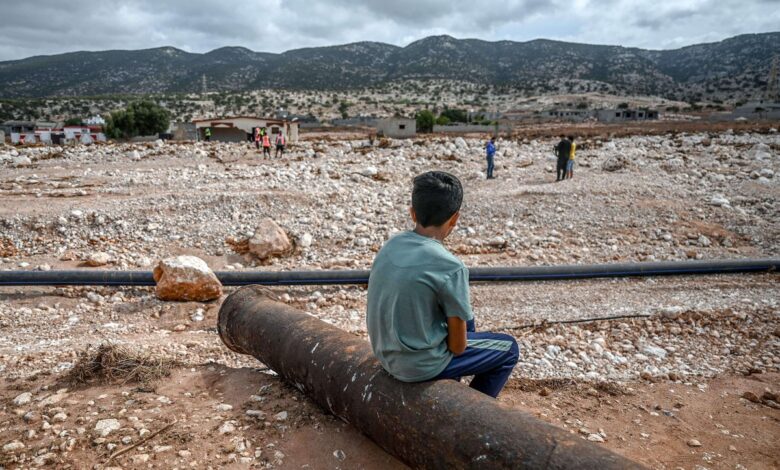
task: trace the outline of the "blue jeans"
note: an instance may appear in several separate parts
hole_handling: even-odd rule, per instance
[[[487,175],[488,179],[493,177],[494,163],[494,155],[487,155]]]
[[[469,387],[495,398],[504,386],[519,358],[519,348],[515,339],[511,335],[487,332],[475,332],[474,320],[467,322],[467,346],[465,351],[459,355],[453,357],[450,363],[435,379],[453,379],[458,380],[463,376],[474,375]]]

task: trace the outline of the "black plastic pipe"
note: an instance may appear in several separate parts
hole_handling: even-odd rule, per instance
[[[470,282],[540,281],[553,280],[571,280],[593,278],[638,277],[681,275],[702,275],[775,272],[780,265],[780,259],[747,259],[737,260],[625,263],[616,264],[470,268]],[[0,286],[88,285],[101,286],[155,286],[151,271],[120,271],[84,269],[61,271],[0,271]],[[341,271],[220,271],[215,273],[224,286],[261,285],[316,285],[367,284],[369,276],[369,270],[342,270]]]

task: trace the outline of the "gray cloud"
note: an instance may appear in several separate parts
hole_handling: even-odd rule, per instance
[[[718,40],[738,34],[774,31],[780,23],[780,0],[661,0],[649,1],[627,0],[484,0],[480,2],[445,0],[367,0],[360,2],[341,0],[306,1],[302,0],[238,0],[227,2],[208,0],[139,0],[69,1],[39,0],[35,2],[4,2],[0,19],[0,60],[12,60],[34,55],[59,53],[79,50],[138,49],[168,45],[194,52],[204,52],[227,45],[242,46],[258,51],[279,52],[299,47],[320,46],[367,40],[402,45],[432,34],[449,34],[456,37],[524,41],[541,37],[578,42],[621,45],[660,49]]]

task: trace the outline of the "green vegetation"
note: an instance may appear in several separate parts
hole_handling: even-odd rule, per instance
[[[432,132],[435,118],[433,113],[428,110],[422,110],[415,115],[417,131],[422,133],[427,132]]]
[[[127,109],[113,112],[107,118],[105,127],[106,135],[112,138],[129,138],[144,135],[153,135],[158,134],[167,130],[170,120],[170,113],[165,109],[153,102],[149,101],[137,101],[130,104]]]

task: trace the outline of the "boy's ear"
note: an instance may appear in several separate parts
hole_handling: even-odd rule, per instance
[[[460,211],[458,211],[450,217],[450,218],[447,222],[448,227],[454,227],[458,220],[460,215]]]
[[[416,213],[413,207],[410,206],[409,209],[409,213],[412,219],[415,224],[417,223],[417,218]]]

